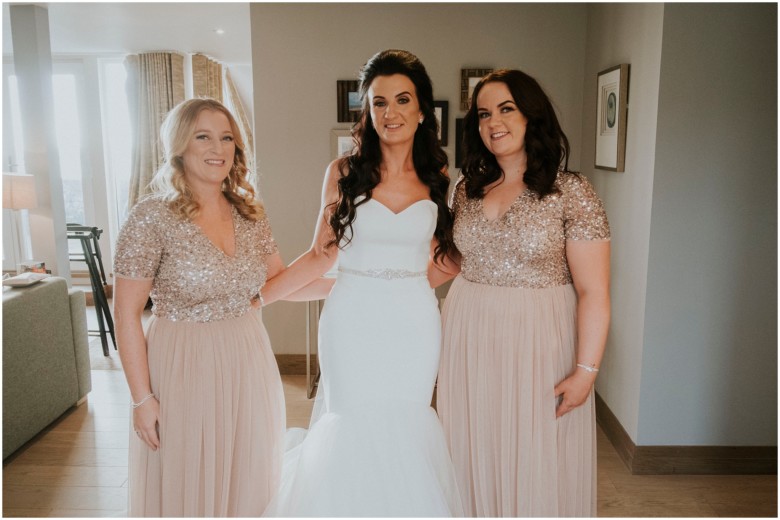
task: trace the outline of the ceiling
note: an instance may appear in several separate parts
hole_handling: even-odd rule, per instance
[[[37,4],[48,8],[52,54],[77,54],[130,53],[156,51],[200,52],[227,64],[251,64],[251,43],[249,3],[63,3],[53,2]],[[9,3],[3,3],[3,16],[2,51],[4,55],[12,55],[12,40]],[[224,35],[216,34],[215,29],[223,29]]]

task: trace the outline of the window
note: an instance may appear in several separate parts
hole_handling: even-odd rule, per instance
[[[132,165],[131,148],[132,132],[127,95],[125,86],[127,74],[121,58],[106,58],[100,60],[100,84],[102,121],[106,168],[111,236],[116,237],[119,229],[127,216],[128,210],[127,205]]]
[[[84,80],[84,67],[81,61],[60,61],[54,63],[52,80],[55,136],[57,141],[60,173],[62,182],[66,222],[83,223],[94,222],[94,214],[89,169],[82,133],[84,122],[83,84]],[[3,171],[25,173],[24,152],[24,139],[21,116],[18,82],[13,69],[13,64],[5,63],[3,77],[5,91],[3,99],[4,113],[11,115],[3,119]],[[14,251],[10,233],[3,233],[3,269],[14,270],[19,262],[26,258],[32,258],[29,223],[26,210],[22,210],[18,215],[23,236],[28,238],[22,242],[21,258]],[[3,215],[4,226],[12,223],[10,210],[4,210]],[[70,252],[81,252],[80,244],[68,242]],[[84,265],[74,264],[70,268],[75,271],[84,270]]]
[[[92,220],[86,217],[85,197],[82,176],[84,165],[82,161],[82,141],[80,129],[80,115],[75,73],[55,73],[53,77],[55,128],[57,142],[65,208],[65,218],[68,223],[86,224]],[[80,245],[75,243],[69,246],[70,251],[80,251]]]
[[[18,85],[12,64],[4,63],[3,70],[3,112],[11,116],[3,118],[3,172],[25,173],[23,138],[21,127],[21,120]],[[17,222],[22,231],[24,237],[29,237],[29,222],[27,210],[19,210],[15,216],[10,209],[3,209],[2,217],[3,223],[2,269],[6,270],[15,271],[17,266],[23,259],[32,257],[30,240],[19,240],[17,230]],[[22,251],[17,247],[21,245]]]

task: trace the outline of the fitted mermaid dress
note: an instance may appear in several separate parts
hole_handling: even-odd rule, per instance
[[[322,408],[302,442],[286,452],[281,489],[264,516],[327,517],[406,517],[463,516],[453,470],[440,422],[430,405],[439,362],[441,330],[437,301],[426,276],[430,245],[437,218],[437,206],[430,200],[418,201],[397,214],[371,198],[358,206],[351,240],[339,253],[339,276],[324,306],[319,332],[319,353],[322,376],[319,389]]]

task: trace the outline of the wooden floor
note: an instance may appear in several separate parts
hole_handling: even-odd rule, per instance
[[[99,517],[126,516],[127,492],[127,451],[130,427],[128,408],[129,396],[122,372],[117,370],[92,370],[93,389],[87,402],[72,410],[6,461],[3,470],[3,517]],[[598,510],[600,516],[625,517],[641,516],[706,517],[724,516],[777,517],[777,476],[631,476],[604,435],[599,429],[598,446]],[[305,376],[283,376],[289,426],[307,427],[312,402],[305,398]]]

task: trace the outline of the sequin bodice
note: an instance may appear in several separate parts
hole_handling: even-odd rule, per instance
[[[568,284],[572,281],[566,257],[566,240],[609,240],[610,234],[607,218],[601,201],[585,177],[560,172],[555,183],[560,193],[548,195],[540,201],[532,191],[527,190],[514,201],[506,213],[491,222],[485,216],[481,199],[470,199],[466,197],[464,181],[460,181],[454,190],[452,206],[455,214],[454,240],[462,255],[461,266],[462,276],[469,281],[497,286],[533,288],[544,288]]]
[[[153,302],[152,314],[174,321],[209,322],[242,316],[250,307],[250,300],[266,282],[266,257],[278,251],[266,217],[254,222],[244,219],[234,207],[232,211],[236,242],[235,255],[231,257],[215,246],[195,223],[174,214],[160,198],[153,197],[136,204],[118,236],[114,267],[116,276],[137,279],[154,279],[150,296]]]

